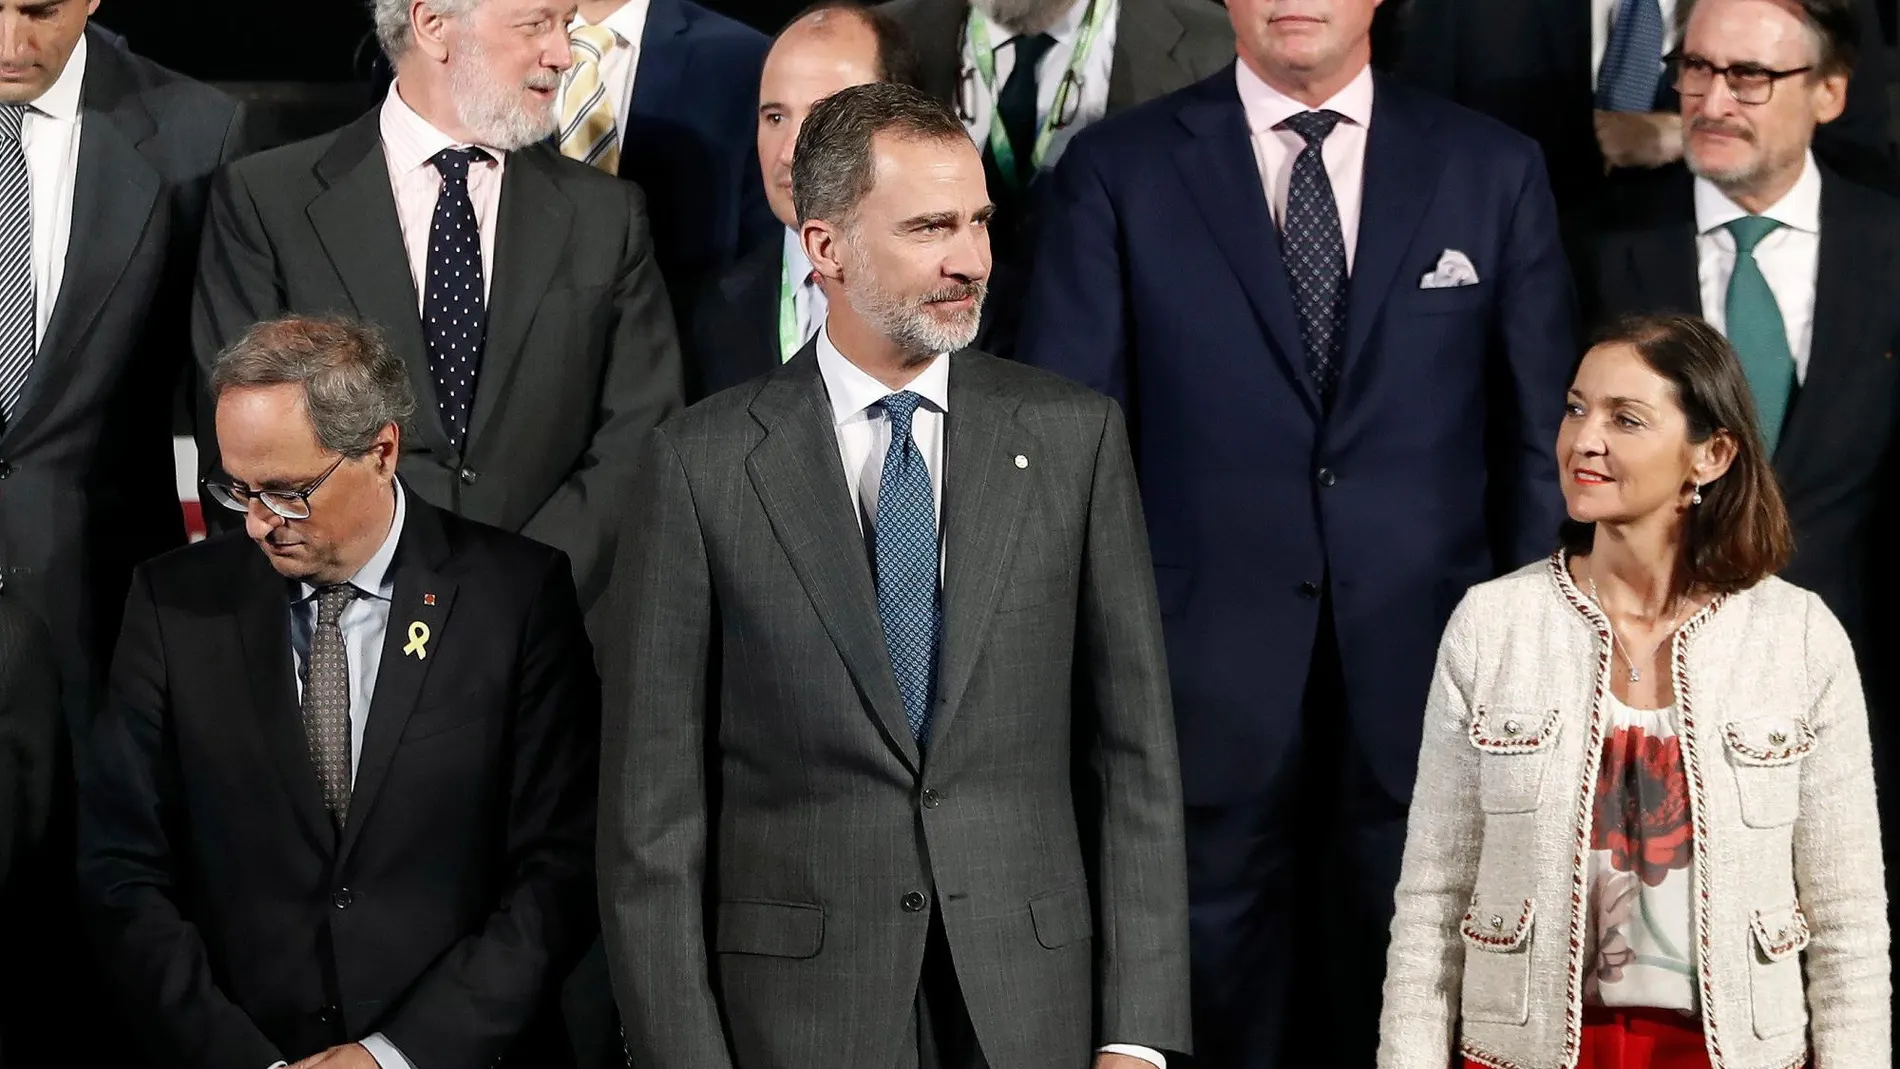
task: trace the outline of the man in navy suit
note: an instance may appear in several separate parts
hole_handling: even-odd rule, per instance
[[[638,183],[647,197],[658,262],[678,312],[684,312],[682,299],[761,240],[776,237],[781,231],[767,204],[753,153],[757,86],[769,41],[762,33],[687,0],[581,0],[572,27],[574,67],[563,84],[558,139],[563,153]]]
[[[1384,952],[1431,667],[1444,622],[1466,587],[1551,551],[1562,513],[1552,453],[1575,344],[1573,298],[1544,167],[1535,144],[1498,123],[1370,73],[1369,29],[1379,0],[1229,0],[1241,61],[1213,77],[1081,133],[1055,171],[1018,355],[1117,397],[1129,413],[1167,636],[1188,811],[1198,1066],[1293,1066],[1293,1051],[1325,1050],[1328,1066],[1372,1066]]]

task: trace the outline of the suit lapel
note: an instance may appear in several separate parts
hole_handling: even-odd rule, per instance
[[[1195,81],[1192,73],[1175,58],[1175,50],[1186,35],[1186,29],[1175,14],[1157,0],[1122,0],[1118,17],[1113,61],[1111,67],[1106,112],[1112,115],[1128,109],[1143,101],[1163,96],[1174,87]]]
[[[1032,466],[1038,462],[1037,439],[1013,418],[1017,402],[987,390],[982,357],[971,354],[954,357],[951,367],[950,404],[946,419],[944,491],[944,624],[937,693],[941,701],[931,727],[933,746],[945,738],[958,712],[1007,577],[1033,472],[1017,465],[1015,457],[1026,457]]]
[[[339,859],[346,860],[370,818],[404,731],[443,643],[450,640],[445,632],[457,589],[455,581],[442,573],[449,557],[444,535],[434,513],[409,492],[403,529],[392,565],[395,575],[388,625],[361,747]]]
[[[916,18],[910,27],[911,39],[922,62],[922,88],[929,96],[960,110],[965,103],[959,99],[962,61],[963,29],[968,16],[969,6],[962,0],[925,0],[916,9]]]
[[[1868,309],[1892,297],[1872,291],[1866,280],[1890,277],[1885,267],[1893,252],[1881,240],[1882,231],[1862,223],[1847,187],[1830,172],[1823,171],[1821,237],[1807,369],[1804,381],[1797,391],[1773,462],[1785,485],[1793,484],[1806,457],[1852,420],[1839,403],[1860,404],[1853,396],[1853,362],[1874,347],[1865,336]]]
[[[494,272],[488,305],[488,326],[470,426],[470,442],[478,440],[509,388],[510,381],[525,353],[528,334],[543,296],[564,254],[574,210],[553,173],[561,158],[543,143],[510,155],[504,174],[498,220]]]
[[[1440,166],[1430,144],[1431,120],[1409,105],[1400,87],[1383,78],[1376,78],[1372,121],[1367,140],[1360,222],[1352,271],[1348,283],[1347,331],[1341,375],[1356,378],[1356,366],[1365,362],[1365,348],[1389,294],[1400,287],[1417,287],[1414,275],[1400,272],[1419,225],[1436,190]],[[1431,261],[1418,266],[1421,274],[1432,269]]]
[[[916,773],[922,763],[894,677],[884,637],[864,535],[859,526],[841,468],[833,418],[815,356],[815,346],[809,343],[791,362],[770,377],[753,401],[750,409],[767,434],[747,459],[747,471],[775,534],[822,623],[889,741]]]
[[[692,42],[686,35],[688,21],[684,7],[676,0],[652,0],[643,31],[629,112],[634,117],[661,118],[678,110],[682,80],[691,63],[693,53]]]
[[[1180,120],[1193,136],[1183,150],[1175,154],[1177,170],[1215,243],[1221,248],[1288,375],[1316,419],[1322,410],[1317,390],[1305,369],[1305,357],[1276,226],[1263,190],[1231,65],[1225,72],[1198,85],[1180,113]]]
[[[73,197],[73,217],[61,285],[45,334],[31,368],[18,416],[5,430],[11,438],[33,426],[63,393],[57,385],[73,368],[72,354],[102,309],[146,233],[163,186],[162,178],[138,149],[156,130],[150,115],[130,89],[117,48],[90,31],[81,105],[80,147]]]
[[[445,454],[452,452],[437,409],[419,310],[419,299],[410,270],[380,137],[379,111],[373,110],[340,133],[331,149],[317,165],[318,177],[326,187],[305,211],[357,313],[381,327],[394,351],[403,358],[419,404],[414,427],[433,449]]]
[[[337,838],[332,819],[324,804],[302,721],[289,634],[291,586],[271,568],[260,550],[254,549],[243,580],[244,596],[230,622],[243,649],[252,702],[252,719],[278,772],[273,778],[286,793],[299,825],[318,852],[326,857],[336,850]]]

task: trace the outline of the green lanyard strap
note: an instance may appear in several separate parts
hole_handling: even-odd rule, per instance
[[[781,271],[778,317],[778,332],[781,362],[789,361],[804,344],[800,335],[795,305],[795,290],[790,275],[790,264],[786,262]]]
[[[1081,31],[1051,107],[1041,122],[1031,152],[1032,171],[1042,168],[1054,135],[1069,104],[1071,95],[1080,91],[1083,68],[1105,18],[1106,8],[1099,0],[1091,0]],[[991,101],[989,143],[995,161],[1005,180],[1015,184],[1017,174],[1015,152],[995,104],[997,93],[995,59],[989,28],[990,20],[973,6],[966,24],[966,31],[982,86]]]

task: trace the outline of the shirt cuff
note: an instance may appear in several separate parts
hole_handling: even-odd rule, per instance
[[[1158,1069],[1167,1069],[1166,1059],[1160,1052],[1144,1046],[1124,1044],[1108,1044],[1099,1049],[1099,1054],[1116,1054],[1140,1059],[1153,1065]]]
[[[358,1042],[366,1049],[381,1069],[416,1069],[397,1047],[379,1031]]]

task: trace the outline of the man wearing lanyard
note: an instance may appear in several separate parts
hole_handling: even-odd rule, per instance
[[[1072,136],[1086,125],[1207,77],[1233,60],[1232,27],[1213,6],[1197,0],[891,0],[889,11],[909,32],[923,62],[923,89],[954,107],[973,139],[982,147],[990,192],[999,209],[990,234],[997,262],[1023,267],[1029,251],[1035,177],[1054,163]]]
[[[771,44],[759,89],[757,115],[757,159],[772,212],[784,226],[782,240],[761,243],[697,296],[688,336],[687,399],[691,402],[764,374],[794,356],[818,331],[826,319],[827,303],[798,237],[790,183],[793,149],[806,115],[817,101],[850,86],[877,81],[920,87],[919,61],[901,26],[882,8],[867,7],[853,0],[820,0],[790,21]],[[1021,291],[1007,271],[991,278],[991,290],[974,345],[998,356],[1010,356]]]

